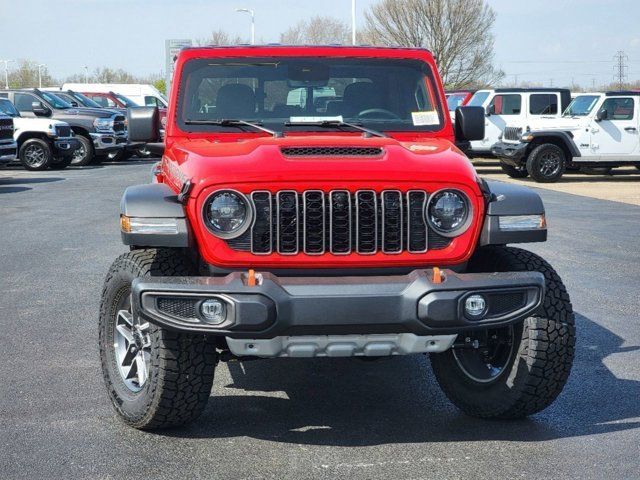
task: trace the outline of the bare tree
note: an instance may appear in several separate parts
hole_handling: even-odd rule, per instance
[[[495,13],[484,0],[382,0],[365,13],[366,29],[363,36],[369,44],[420,47],[429,48],[436,58],[440,72],[446,85],[452,88],[458,88],[497,83],[505,74],[493,67],[493,56],[494,38],[491,29],[495,20]]]
[[[311,45],[346,44],[350,43],[350,28],[348,24],[332,17],[320,16],[315,16],[306,21],[304,20],[291,27],[280,36],[280,42],[284,44],[297,45],[302,45],[306,44]]]
[[[222,29],[217,29],[219,30],[214,30],[208,38],[205,38],[196,40],[196,44],[201,46],[214,45],[235,45],[239,44],[248,43],[247,41],[238,36],[232,38],[230,34]]]
[[[38,87],[38,63],[30,60],[20,60],[14,70],[10,71],[8,77],[10,88],[23,88]],[[54,85],[57,81],[52,78],[48,71],[48,67],[43,67],[41,71],[42,85],[47,86]]]

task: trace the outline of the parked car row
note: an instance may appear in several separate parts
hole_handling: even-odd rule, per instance
[[[468,154],[472,156],[494,156],[498,158],[503,171],[512,178],[524,178],[528,176],[539,182],[554,182],[559,180],[566,170],[578,170],[587,173],[607,173],[614,168],[624,166],[634,166],[640,170],[640,114],[638,110],[640,91],[599,92],[577,94],[572,98],[568,89],[494,89],[478,91],[469,96],[469,92],[450,92],[448,96],[449,110],[454,111],[459,105],[482,106],[486,111],[485,136],[482,140],[471,142]]]
[[[142,105],[159,107],[162,125],[166,120],[166,100],[158,90],[149,85],[105,84],[66,84],[59,88],[27,89],[10,89],[0,90],[0,164],[17,160],[28,170],[60,169],[70,165],[83,166],[106,159],[121,160],[134,155],[145,157],[151,155],[145,144],[128,142],[126,119],[128,108]],[[133,95],[135,100],[128,97],[123,92]]]

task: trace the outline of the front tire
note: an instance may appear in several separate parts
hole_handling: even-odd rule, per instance
[[[131,283],[136,277],[159,276],[183,276],[194,275],[195,271],[184,256],[169,249],[148,249],[128,252],[117,258],[108,272],[103,289],[99,321],[99,349],[103,375],[109,398],[120,418],[127,424],[136,428],[151,430],[186,424],[198,417],[205,407],[211,392],[217,356],[214,344],[211,339],[203,335],[186,334],[168,330],[147,322],[142,323],[132,316],[130,303]]]
[[[71,165],[76,166],[85,166],[89,165],[94,161],[95,153],[93,145],[92,140],[84,135],[78,134],[75,138],[81,143],[80,147],[73,152],[72,158]]]
[[[49,143],[39,138],[32,138],[26,140],[21,146],[19,152],[19,158],[22,165],[26,170],[35,171],[45,170],[52,164],[53,158],[53,153]]]
[[[513,166],[500,161],[500,166],[503,172],[506,173],[509,177],[518,179],[527,178],[528,174],[526,166],[516,167]]]
[[[474,331],[459,336],[453,348],[446,352],[431,355],[431,362],[436,379],[446,395],[460,410],[474,417],[506,419],[519,418],[534,414],[548,407],[559,395],[566,383],[573,363],[575,339],[575,320],[569,296],[559,276],[549,264],[537,255],[521,249],[509,247],[488,247],[478,251],[470,261],[469,272],[484,272],[538,271],[544,274],[546,281],[545,299],[539,310],[522,322],[500,329],[489,329]],[[473,363],[474,348],[482,358],[480,362]],[[485,349],[491,354],[485,355]]]
[[[564,151],[556,145],[552,144],[543,144],[533,149],[528,158],[527,163],[527,170],[530,176],[536,181],[540,183],[553,183],[558,181],[565,172],[567,163]]]

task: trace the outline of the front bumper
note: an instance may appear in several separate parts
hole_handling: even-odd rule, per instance
[[[492,154],[508,164],[516,167],[520,167],[524,158],[525,160],[527,148],[529,144],[520,142],[518,143],[514,143],[498,142],[491,147]]]
[[[72,155],[74,151],[78,149],[81,145],[79,141],[71,136],[67,138],[57,138],[53,140],[54,148],[54,155],[57,156],[67,157]]]
[[[103,133],[90,133],[91,138],[92,138],[95,150],[102,153],[109,152],[121,149],[125,147],[127,143],[127,137],[126,133],[121,134]]]
[[[523,319],[538,308],[544,297],[544,276],[538,272],[520,272],[473,274],[458,274],[445,269],[442,283],[434,283],[433,270],[416,270],[406,275],[347,277],[278,277],[270,273],[256,274],[253,287],[248,274],[236,272],[223,277],[161,277],[136,279],[132,286],[132,307],[136,317],[171,329],[212,334],[230,339],[271,339],[283,337],[406,334],[421,336],[454,335],[470,329],[505,326]],[[209,298],[219,299],[226,304],[226,321],[214,326],[200,317],[200,303]],[[465,314],[464,305],[467,296],[480,293],[487,302],[486,314],[479,319],[471,319]]]
[[[17,155],[17,142],[13,141],[4,142],[4,140],[0,145],[0,163],[7,163],[15,160]]]

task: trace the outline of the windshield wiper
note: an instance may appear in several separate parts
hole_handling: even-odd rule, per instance
[[[338,120],[326,120],[324,121],[312,121],[304,122],[306,121],[296,122],[285,122],[285,126],[316,126],[326,128],[336,128],[347,127],[361,131],[369,136],[373,136],[387,138],[388,136],[381,132],[361,126],[362,125],[342,121]]]
[[[260,131],[262,131],[271,135],[275,138],[279,138],[284,136],[282,132],[275,131],[264,127],[259,123],[236,119],[219,119],[217,120],[186,120],[184,124],[191,125],[210,125],[228,127],[236,127],[240,128],[245,127],[250,127]]]

